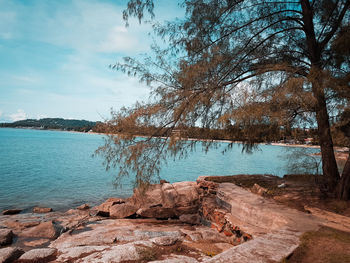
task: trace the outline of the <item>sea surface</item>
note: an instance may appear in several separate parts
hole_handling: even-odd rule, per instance
[[[100,157],[91,157],[95,150],[103,144],[103,135],[43,130],[0,128],[0,209],[19,208],[29,211],[33,206],[41,206],[50,207],[56,210],[63,210],[86,203],[95,205],[112,196],[125,197],[132,195],[132,180],[127,178],[122,182],[122,188],[116,188],[113,184],[113,180],[118,171],[112,170],[107,172]],[[174,161],[169,159],[167,166],[163,167],[160,174],[161,178],[171,182],[184,181],[194,181],[198,176],[205,175],[261,174],[270,174],[281,176],[287,173],[286,166],[290,147],[266,145],[260,145],[258,150],[250,154],[242,154],[240,145],[234,144],[231,150],[222,155],[222,151],[227,147],[228,143],[223,143],[216,149],[210,150],[207,154],[201,151],[201,147],[189,154],[188,158]],[[312,152],[317,152],[317,149],[307,149]]]

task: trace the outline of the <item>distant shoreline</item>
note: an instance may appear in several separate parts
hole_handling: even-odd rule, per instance
[[[48,131],[56,131],[65,132],[76,133],[89,134],[104,135],[108,135],[108,133],[93,132],[91,131],[85,132],[72,130],[54,129],[45,129],[34,127],[0,127],[1,128],[23,129],[37,130]],[[309,148],[320,149],[319,145],[294,144],[292,144],[275,142],[271,142],[273,143],[258,143],[256,144],[263,145],[279,146],[286,147]],[[343,147],[335,146],[334,149],[338,156],[335,158],[343,159],[347,159],[343,156],[349,154],[349,148],[347,147]],[[228,143],[232,143],[239,144],[243,143],[241,141],[219,140],[204,139],[192,138],[188,138],[185,140],[194,141],[210,141]],[[150,136],[138,135],[134,135],[137,137],[142,137],[146,138]]]

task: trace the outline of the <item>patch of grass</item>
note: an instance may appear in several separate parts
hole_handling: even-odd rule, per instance
[[[238,174],[240,175],[224,176],[209,176],[205,179],[208,181],[212,181],[218,183],[233,183],[239,186],[246,188],[250,188],[256,183],[265,188],[270,188],[278,185],[278,181],[279,182],[281,178],[271,175],[252,175]]]
[[[294,251],[290,258],[284,258],[281,262],[287,263],[301,262],[310,263],[314,262],[335,263],[341,263],[350,262],[350,233],[344,232],[327,227],[323,227],[317,231],[309,232],[305,232],[301,238],[301,243],[299,247]]]
[[[310,174],[287,174],[283,176],[283,178],[290,181],[303,182],[315,182],[315,177],[320,175]]]
[[[339,213],[340,214],[344,212],[348,207],[348,203],[347,201],[337,200],[332,200],[329,204],[332,209],[335,213]]]

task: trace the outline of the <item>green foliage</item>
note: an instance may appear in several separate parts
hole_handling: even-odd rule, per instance
[[[148,181],[156,175],[167,156],[184,157],[196,142],[185,142],[187,128],[201,127],[200,132],[209,129],[213,131],[223,131],[225,138],[240,138],[249,152],[256,142],[275,140],[281,130],[286,134],[295,127],[308,126],[318,129],[318,138],[323,156],[324,173],[328,179],[328,190],[333,190],[339,178],[334,156],[329,125],[329,112],[340,113],[349,105],[349,87],[350,69],[348,50],[343,44],[348,41],[347,26],[350,19],[349,0],[292,1],[252,0],[235,1],[201,0],[185,0],[183,6],[186,10],[186,17],[160,25],[155,23],[154,31],[167,42],[168,46],[162,49],[156,45],[152,46],[154,53],[139,61],[129,57],[111,67],[127,74],[137,77],[151,87],[151,95],[148,101],[136,104],[132,107],[113,112],[111,120],[106,123],[111,132],[117,128],[118,134],[109,136],[106,140],[106,144],[96,152],[106,157],[107,167],[119,167],[121,177],[130,173],[136,174],[136,183]],[[130,16],[136,16],[141,20],[147,10],[153,17],[153,0],[130,0],[124,14],[126,19]],[[134,138],[135,133],[150,127],[154,130],[150,138],[139,140]],[[203,150],[209,150],[213,145],[210,141],[204,143]]]
[[[77,131],[84,131],[86,132],[92,129],[96,126],[96,122],[94,122],[83,120],[64,119],[60,118],[44,118],[38,120],[34,119],[30,119],[22,120],[11,123],[2,123],[1,122],[0,127],[10,127],[17,128],[19,127],[49,129],[72,130]]]

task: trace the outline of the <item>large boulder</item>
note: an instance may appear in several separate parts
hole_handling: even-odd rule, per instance
[[[134,206],[138,208],[137,213],[140,217],[155,218],[169,218],[178,217],[183,214],[193,214],[198,212],[199,195],[197,190],[197,186],[195,182],[180,182],[172,184],[166,183],[152,185],[145,190],[136,189],[134,194],[131,198],[130,201]]]
[[[103,203],[98,206],[94,207],[94,211],[95,209],[97,211],[97,215],[104,216],[110,216],[110,209],[113,205],[125,203],[125,201],[124,199],[116,198],[109,198]]]
[[[109,211],[110,217],[119,219],[120,218],[125,218],[134,215],[138,209],[135,205],[128,203],[123,203],[119,204],[116,204],[110,207]]]
[[[0,229],[0,246],[3,246],[8,245],[12,243],[13,235],[13,234],[12,230],[8,229]]]
[[[151,185],[146,189],[135,189],[133,196],[132,196],[130,201],[136,206],[140,208],[143,207],[151,207],[162,206],[163,201],[162,198],[162,186],[159,184],[153,184],[155,185]]]
[[[9,263],[13,262],[17,259],[24,253],[21,249],[14,247],[8,247],[0,249],[0,263]]]
[[[38,225],[25,230],[20,233],[19,235],[25,237],[47,238],[57,238],[61,233],[63,229],[63,227],[53,221],[48,221],[46,222],[42,222]]]
[[[177,182],[179,183],[174,183],[173,185],[177,194],[176,199],[176,206],[178,207],[182,207],[191,206],[197,204],[199,200],[199,197],[197,189],[197,184],[194,182]]]

